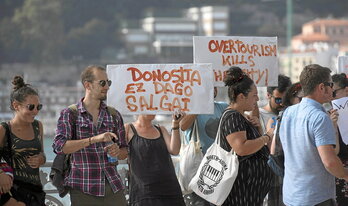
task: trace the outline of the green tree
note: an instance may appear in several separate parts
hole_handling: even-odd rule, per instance
[[[66,39],[67,39],[65,47],[64,56],[67,59],[73,58],[79,56],[87,60],[98,60],[103,49],[110,47],[115,47],[118,45],[116,37],[118,36],[116,30],[119,27],[114,25],[117,23],[111,23],[114,21],[110,20],[109,23],[102,20],[96,18],[89,21],[82,27],[75,28],[71,29],[67,35]]]
[[[61,17],[61,5],[60,0],[52,0],[48,1],[44,0],[27,0],[22,7],[16,10],[13,19],[14,22],[19,25],[20,31],[23,41],[23,46],[31,50],[30,59],[34,62],[38,63],[45,62],[58,62],[61,58],[61,47],[64,41],[64,31],[62,22]]]

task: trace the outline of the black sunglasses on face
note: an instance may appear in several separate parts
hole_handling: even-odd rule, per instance
[[[111,87],[112,81],[111,80],[101,80],[97,83],[102,87],[105,87],[107,83],[109,87],[110,85]]]
[[[339,88],[334,90],[333,91],[333,97],[335,98],[337,94],[337,90],[338,91],[346,88]]]
[[[333,82],[324,82],[324,84],[323,82],[324,86],[328,86],[332,88],[333,88],[334,84]]]
[[[276,105],[277,104],[281,104],[282,102],[282,98],[280,97],[276,97],[272,96],[275,100]]]
[[[42,109],[43,105],[42,104],[38,104],[37,107],[35,104],[27,104],[26,106],[29,111],[33,111],[35,107],[36,106],[36,108],[38,111]]]

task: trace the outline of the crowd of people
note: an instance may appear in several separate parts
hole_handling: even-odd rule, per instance
[[[61,111],[53,144],[53,151],[57,154],[69,155],[70,168],[64,177],[63,185],[69,188],[71,205],[94,205],[171,206],[198,205],[203,206],[213,205],[196,194],[183,195],[176,175],[171,156],[179,154],[182,138],[189,142],[194,125],[198,128],[203,155],[213,143],[220,123],[221,147],[227,151],[234,150],[238,156],[239,163],[238,174],[230,192],[223,206],[260,206],[266,204],[270,206],[343,206],[348,205],[348,160],[348,146],[343,140],[337,122],[339,114],[337,110],[322,106],[334,100],[348,96],[348,81],[345,74],[330,75],[331,69],[315,64],[306,66],[301,73],[299,82],[292,84],[290,78],[283,75],[278,75],[278,87],[267,87],[267,104],[259,109],[257,103],[259,99],[256,84],[241,68],[233,66],[227,70],[224,82],[227,89],[228,103],[214,101],[214,114],[186,114],[180,111],[172,115],[172,125],[170,133],[163,125],[154,124],[155,115],[139,114],[134,122],[124,123],[121,115],[116,109],[105,104],[109,88],[112,83],[103,67],[93,65],[86,68],[81,75],[81,82],[85,90],[85,96],[74,105],[75,110],[70,106]],[[45,205],[45,193],[39,177],[39,167],[46,162],[43,144],[44,139],[42,123],[34,118],[42,108],[38,92],[28,84],[19,76],[15,76],[12,81],[13,87],[10,98],[14,116],[10,121],[0,123],[0,183],[1,205]],[[269,155],[274,153],[276,131],[279,136],[284,156],[284,177],[278,176],[272,171],[268,163]],[[128,159],[130,174],[128,203],[125,197],[125,186],[117,170],[117,160]],[[214,87],[214,99],[219,91]],[[276,121],[281,116],[281,123]]]

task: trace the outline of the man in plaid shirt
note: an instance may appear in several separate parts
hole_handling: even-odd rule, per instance
[[[54,151],[58,154],[72,154],[70,161],[71,163],[71,169],[64,181],[64,185],[71,187],[70,193],[71,205],[126,205],[124,193],[124,186],[118,173],[116,166],[108,163],[107,153],[110,155],[119,159],[125,159],[127,156],[127,143],[125,137],[123,120],[118,110],[115,115],[110,114],[104,101],[107,96],[107,92],[111,83],[104,68],[99,66],[89,66],[81,73],[81,80],[85,90],[85,97],[80,100],[77,104],[77,110],[75,113],[71,109],[67,108],[62,111],[58,120],[56,134],[53,145]],[[112,144],[112,139],[116,140],[117,144]]]

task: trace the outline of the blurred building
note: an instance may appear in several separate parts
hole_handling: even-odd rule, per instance
[[[56,87],[54,86],[42,85],[38,88],[40,97],[40,101],[43,105],[43,110],[38,114],[38,119],[42,121],[44,128],[45,136],[53,137],[57,126],[57,121],[60,115],[61,110],[78,101],[82,98],[84,93],[84,89],[82,88],[81,83],[78,82],[76,86],[62,86]]]
[[[280,51],[279,58],[279,66],[284,69],[280,73],[290,76],[293,82],[299,81],[299,76],[304,66],[315,63],[329,68],[335,72],[337,69],[337,59],[338,55],[348,55],[348,20],[327,18],[329,19],[318,19],[305,23],[302,27],[302,33],[293,37],[291,43],[292,53],[290,56],[284,52]],[[291,60],[291,71],[288,70],[288,66]]]
[[[279,65],[282,69],[281,73],[291,78],[292,82],[296,82],[299,81],[299,77],[302,70],[306,65],[313,64],[318,64],[329,68],[336,71],[337,58],[338,54],[338,49],[333,47],[329,47],[325,49],[313,49],[293,51],[290,59],[287,53],[280,52],[279,57]],[[289,64],[291,58],[291,72],[287,69]]]
[[[339,46],[340,50],[348,50],[348,20],[342,19],[335,19],[330,18],[326,19],[316,19],[307,23],[302,26],[302,33],[293,37],[292,42],[292,49],[297,50],[303,47],[313,47],[313,44],[319,43],[325,43],[331,46],[335,47]]]
[[[149,56],[159,56],[165,59],[164,60],[177,58],[178,59],[184,59],[192,63],[193,55],[193,36],[224,36],[228,34],[228,25],[229,11],[227,7],[211,6],[207,6],[205,7],[198,7],[190,8],[184,11],[182,16],[174,17],[148,17],[141,20],[140,28],[127,28],[123,29],[123,36],[128,57],[135,57],[144,55]]]

